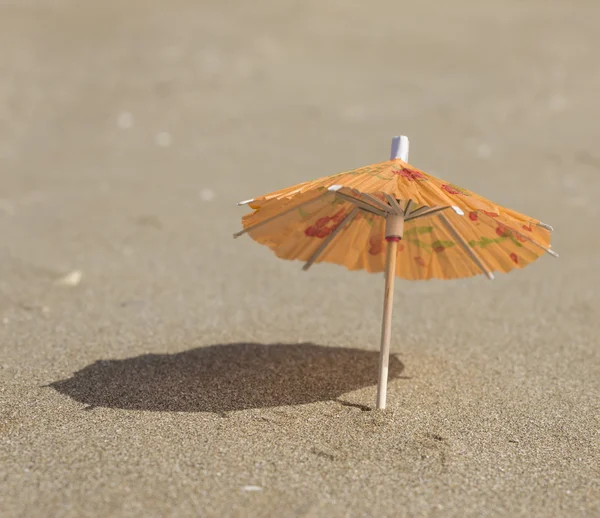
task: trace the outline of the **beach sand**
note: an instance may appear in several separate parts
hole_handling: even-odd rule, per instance
[[[0,513],[1,517],[386,517],[419,516],[600,517],[600,279],[598,119],[600,20],[596,1],[374,2],[264,0],[256,2],[9,0],[0,4]],[[555,226],[553,248],[562,255],[490,280],[397,282],[387,411],[374,411],[384,278],[324,264],[302,273],[300,263],[282,261],[247,237],[232,240],[244,212],[235,202],[292,184],[387,159],[392,135],[409,135],[413,165]]]

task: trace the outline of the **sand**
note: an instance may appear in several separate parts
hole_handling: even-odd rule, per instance
[[[143,1],[8,0],[0,4],[0,513],[1,517],[382,517],[421,516],[592,517],[600,515],[600,294],[598,103],[600,15],[595,1],[407,2],[286,1]],[[392,135],[410,136],[412,164],[555,226],[554,246],[561,258],[544,257],[531,266],[488,282],[484,277],[452,282],[397,282],[387,411],[373,411],[383,290],[383,277],[322,264],[302,273],[301,264],[281,261],[248,238],[232,240],[244,211],[235,202],[305,180],[387,159]]]

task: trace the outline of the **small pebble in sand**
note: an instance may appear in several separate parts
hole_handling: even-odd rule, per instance
[[[161,147],[165,147],[163,148],[169,147],[172,143],[172,137],[170,133],[166,132],[159,132],[155,137],[155,141],[158,146]]]
[[[209,188],[203,188],[202,190],[201,188],[199,195],[201,200],[204,201],[210,201],[215,198],[215,194],[213,190]]]
[[[259,486],[248,485],[243,487],[242,488],[243,491],[252,492],[256,492],[263,491],[263,488]]]
[[[74,270],[58,280],[57,284],[65,286],[69,286],[74,287],[80,284],[84,273],[80,270]]]
[[[134,125],[134,118],[132,113],[128,112],[123,112],[121,113],[120,113],[117,119],[117,124],[119,128],[124,129],[131,129]]]

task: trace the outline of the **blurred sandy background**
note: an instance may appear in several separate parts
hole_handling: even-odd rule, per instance
[[[600,516],[599,216],[600,154],[598,150],[600,7],[596,1],[290,1],[1,0],[0,15],[0,514],[4,517],[165,516],[260,517],[507,516]],[[287,185],[387,159],[392,135],[410,136],[412,164],[555,226],[553,247],[562,254],[490,282],[481,277],[457,282],[396,283],[393,353],[387,412],[368,411],[374,405],[383,278],[323,264],[304,274],[299,263],[282,262],[249,239],[232,240],[244,211],[234,203]]]

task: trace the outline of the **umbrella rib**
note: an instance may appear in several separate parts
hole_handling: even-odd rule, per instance
[[[446,207],[434,207],[430,210],[426,212],[421,213],[415,216],[413,215],[409,216],[405,221],[408,222],[415,219],[432,215],[447,209],[451,207],[447,206],[444,206]]]
[[[404,209],[404,216],[407,217],[409,216],[411,208],[413,203],[412,199],[409,199],[406,203],[406,205]]]
[[[404,213],[398,202],[395,198],[395,197],[388,193],[385,193],[385,196],[394,213],[397,215],[402,216],[404,215]]]
[[[551,232],[555,231],[554,230],[554,228],[550,225],[544,223],[540,221],[540,222],[537,223],[537,226],[541,226],[540,227],[545,229]]]
[[[559,254],[547,247],[539,243],[526,235],[515,229],[507,225],[502,222],[500,222],[502,225],[512,232],[522,237],[531,243],[540,248],[554,257],[558,258]],[[490,216],[489,216],[484,212],[478,211],[487,217],[490,221],[494,222],[495,220]]]
[[[388,214],[384,212],[375,207],[374,207],[367,203],[357,199],[351,196],[338,192],[336,192],[336,196],[337,196],[344,200],[354,204],[358,207],[363,209],[374,214],[385,218]]]
[[[333,231],[319,246],[313,254],[308,260],[303,267],[303,271],[307,271],[333,240],[341,231],[345,226],[351,223],[358,213],[359,209],[358,207],[354,207],[350,212],[344,219]]]
[[[412,211],[410,215],[411,217],[415,218],[419,215],[426,211],[431,210],[431,207],[427,206],[422,206]]]
[[[461,245],[466,252],[473,261],[480,269],[490,280],[494,279],[493,273],[486,267],[484,263],[470,247],[464,239],[447,218],[442,213],[438,216],[443,223],[444,223],[450,232]]]
[[[365,197],[375,204],[376,205],[382,210],[386,212],[390,212],[390,207],[382,201],[370,194],[361,192],[361,195]]]
[[[246,233],[271,222],[278,218],[290,213],[299,208],[319,200],[332,193],[326,192],[310,200],[303,202],[272,217],[258,223],[249,227],[245,228],[238,232],[233,235],[234,238],[237,238],[241,236]]]

